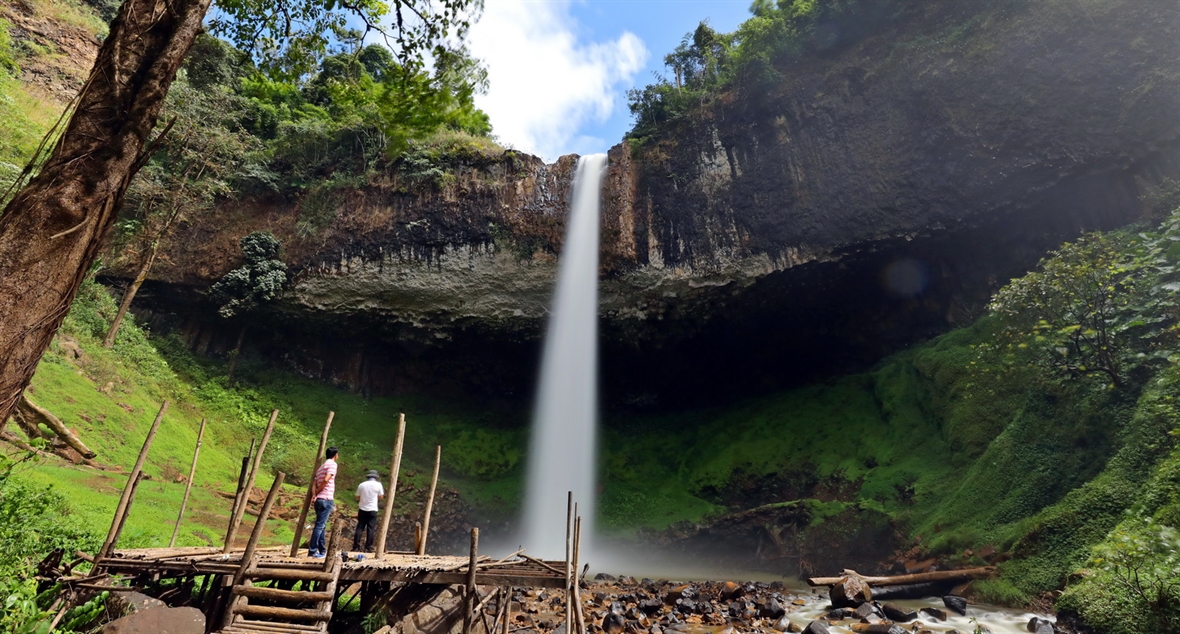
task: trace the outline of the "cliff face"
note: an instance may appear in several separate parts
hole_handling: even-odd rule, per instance
[[[1180,11],[1172,0],[1007,1],[986,3],[921,3],[904,17],[854,41],[832,24],[827,39],[782,68],[772,85],[744,85],[639,146],[613,147],[604,191],[601,302],[606,393],[615,402],[658,405],[702,390],[759,389],[867,363],[896,348],[975,316],[997,285],[1033,265],[1046,250],[1083,231],[1116,226],[1140,217],[1142,193],[1163,178],[1180,175]],[[225,347],[232,336],[208,311],[187,309],[199,290],[238,263],[237,239],[256,229],[270,229],[284,241],[285,257],[298,275],[274,311],[254,318],[254,343],[319,377],[381,392],[454,386],[515,394],[528,391],[561,243],[575,157],[552,164],[511,152],[503,156],[443,166],[449,176],[424,182],[397,170],[340,200],[330,225],[310,235],[299,235],[300,206],[259,200],[186,225],[157,271],[149,308],[160,316],[184,311],[186,332],[200,346]]]

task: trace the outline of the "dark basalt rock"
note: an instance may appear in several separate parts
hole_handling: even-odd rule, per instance
[[[758,615],[764,618],[768,618],[777,619],[785,615],[786,610],[776,599],[772,598],[758,605]]]
[[[897,622],[908,622],[918,618],[918,614],[915,610],[889,603],[882,603],[881,609],[887,619]]]
[[[811,621],[803,630],[803,634],[829,634],[829,629],[825,624],[819,621]]]
[[[947,615],[945,611],[934,607],[925,607],[920,610],[921,613],[929,616],[939,621],[944,621],[947,619]]]
[[[606,615],[603,619],[601,626],[603,630],[606,634],[620,634],[624,631],[625,625],[625,620],[622,615],[611,612]]]
[[[967,616],[967,602],[965,598],[953,595],[949,595],[942,598],[945,606],[952,611],[953,611],[962,616]]]

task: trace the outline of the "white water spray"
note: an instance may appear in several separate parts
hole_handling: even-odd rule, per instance
[[[586,544],[593,536],[596,491],[597,357],[599,214],[602,180],[608,159],[604,153],[579,158],[573,185],[572,204],[545,341],[530,445],[523,545],[535,556],[557,559],[564,558],[567,503],[567,491],[572,491],[579,507]]]

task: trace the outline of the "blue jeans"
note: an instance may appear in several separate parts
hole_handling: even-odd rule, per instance
[[[325,532],[328,520],[334,507],[334,501],[325,499],[315,499],[314,504],[316,516],[315,524],[311,534],[309,549],[310,554],[321,553],[326,553],[326,541]]]

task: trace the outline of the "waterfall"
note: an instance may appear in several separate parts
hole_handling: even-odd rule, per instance
[[[593,538],[596,490],[597,356],[599,214],[602,180],[608,160],[604,153],[579,158],[572,189],[572,206],[559,263],[557,283],[545,338],[529,453],[523,545],[535,556],[557,559],[564,558],[567,502],[567,491],[573,491],[582,519],[583,542],[588,544]]]

